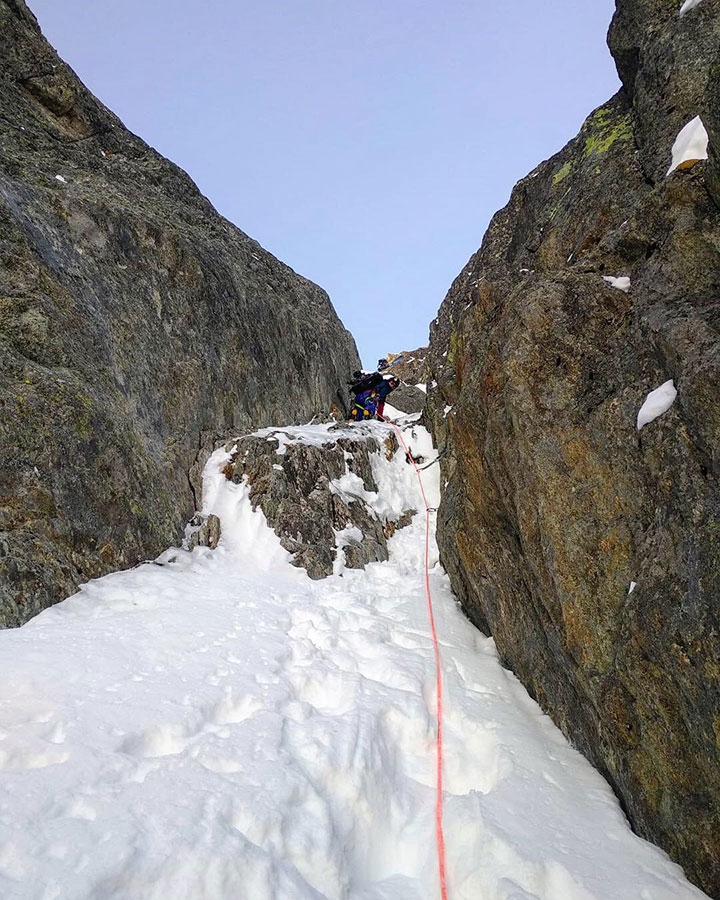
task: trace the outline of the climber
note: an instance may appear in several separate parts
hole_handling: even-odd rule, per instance
[[[355,421],[365,421],[375,417],[378,404],[378,394],[376,388],[371,388],[357,394],[351,412],[350,418]]]
[[[349,388],[351,393],[356,396],[360,393],[374,389],[378,386],[383,379],[379,372],[366,373],[358,370],[353,373],[353,380],[348,382]]]
[[[378,417],[382,418],[384,414],[385,401],[388,395],[399,386],[399,381],[393,374],[380,383],[376,389],[378,398],[376,412]]]
[[[349,419],[356,421],[363,421],[374,417],[377,406],[377,388],[381,385],[383,378],[378,372],[366,373],[359,370],[353,373],[353,380],[348,383],[350,392],[354,397],[349,415]]]
[[[394,357],[391,353],[391,359],[385,358],[381,358],[378,362],[377,367],[378,371],[382,372],[390,368],[391,366],[396,365],[403,361],[405,354],[400,354]]]
[[[367,373],[356,371],[353,375],[353,382],[348,382],[351,393],[356,396],[350,413],[349,418],[355,421],[362,421],[383,415],[385,401],[388,395],[399,386],[400,382],[393,374],[384,378],[379,372]]]

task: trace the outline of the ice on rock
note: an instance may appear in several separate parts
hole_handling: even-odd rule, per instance
[[[637,418],[637,430],[639,431],[646,425],[653,421],[668,410],[672,405],[677,395],[673,380],[671,379],[662,384],[662,385],[648,394],[645,401],[639,411]]]
[[[669,175],[678,168],[688,168],[697,162],[708,158],[708,146],[709,138],[700,116],[696,116],[681,129],[676,138],[672,148],[672,161],[667,173]]]

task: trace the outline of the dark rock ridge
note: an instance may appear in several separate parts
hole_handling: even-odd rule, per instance
[[[494,635],[502,657],[576,745],[610,779],[638,833],[661,845],[708,894],[720,897],[720,277],[720,0],[704,0],[680,18],[680,0],[618,0],[609,39],[622,82],[621,92],[590,115],[577,138],[515,186],[507,207],[495,216],[479,250],[456,279],[431,330],[431,375],[439,386],[429,394],[428,409],[438,449],[450,448],[442,461],[445,488],[438,521],[442,561],[470,619]],[[666,177],[675,135],[698,114],[710,132],[710,159]],[[672,378],[679,393],[672,408],[638,432],[635,418],[648,392]],[[630,276],[629,292],[610,286],[602,276]]]
[[[136,137],[84,87],[43,38],[36,21],[22,0],[0,0],[0,625],[16,625],[75,590],[79,582],[154,555],[178,539],[181,526],[193,512],[202,464],[215,438],[279,421],[300,422],[330,411],[338,389],[359,363],[353,340],[340,323],[325,292],[285,266],[215,212],[187,175]]]
[[[241,438],[227,445],[232,454],[223,471],[225,477],[237,484],[245,481],[250,487],[249,495],[253,508],[260,507],[285,549],[292,554],[294,564],[305,568],[312,579],[319,579],[332,574],[336,567],[363,568],[368,562],[388,560],[387,539],[410,522],[415,510],[398,510],[394,514],[378,515],[368,502],[379,489],[373,471],[372,458],[381,453],[390,461],[399,448],[395,433],[379,434],[374,426],[352,425],[352,432],[338,428],[334,437],[320,445],[305,442],[280,429]],[[198,520],[194,523],[198,530],[190,534],[189,548],[198,545],[217,546],[218,518],[209,515],[206,521]],[[344,477],[346,484],[337,484]]]

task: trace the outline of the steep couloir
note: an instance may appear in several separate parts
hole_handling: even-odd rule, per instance
[[[183,524],[193,510],[202,464],[216,437],[279,421],[301,422],[330,411],[337,390],[360,364],[353,340],[338,319],[326,293],[298,275],[217,214],[187,175],[137,138],[85,88],[44,39],[35,19],[22,0],[0,0],[0,625],[16,625],[73,590],[79,582],[150,556],[178,539]]]
[[[618,95],[590,115],[577,138],[515,186],[507,207],[495,216],[481,246],[452,286],[431,329],[431,377],[438,383],[427,399],[438,449],[449,448],[442,461],[445,487],[439,518],[441,556],[469,618],[493,634],[503,657],[569,737],[609,777],[638,833],[662,845],[706,892],[720,894],[720,303],[720,0],[701,0],[680,15],[680,0],[619,0],[608,38],[623,85]],[[709,158],[669,174],[673,141],[683,127],[698,114],[710,134]],[[671,379],[679,393],[670,409],[638,431],[636,417],[648,393]]]

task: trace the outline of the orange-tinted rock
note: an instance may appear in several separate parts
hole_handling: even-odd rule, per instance
[[[442,561],[469,617],[495,637],[501,655],[574,743],[609,778],[637,831],[665,848],[709,895],[720,896],[720,641],[720,212],[714,200],[720,92],[710,90],[720,60],[720,0],[707,0],[678,20],[677,4],[620,0],[611,39],[625,88],[588,118],[577,138],[517,185],[506,208],[495,216],[480,248],[453,284],[431,331],[431,376],[439,384],[427,397],[438,449],[450,448],[441,463],[445,488],[438,519]],[[709,122],[710,160],[665,178],[674,136],[697,113]],[[636,416],[648,392],[672,378],[679,393],[671,409],[637,432]],[[603,276],[630,276],[628,293],[609,286]]]

